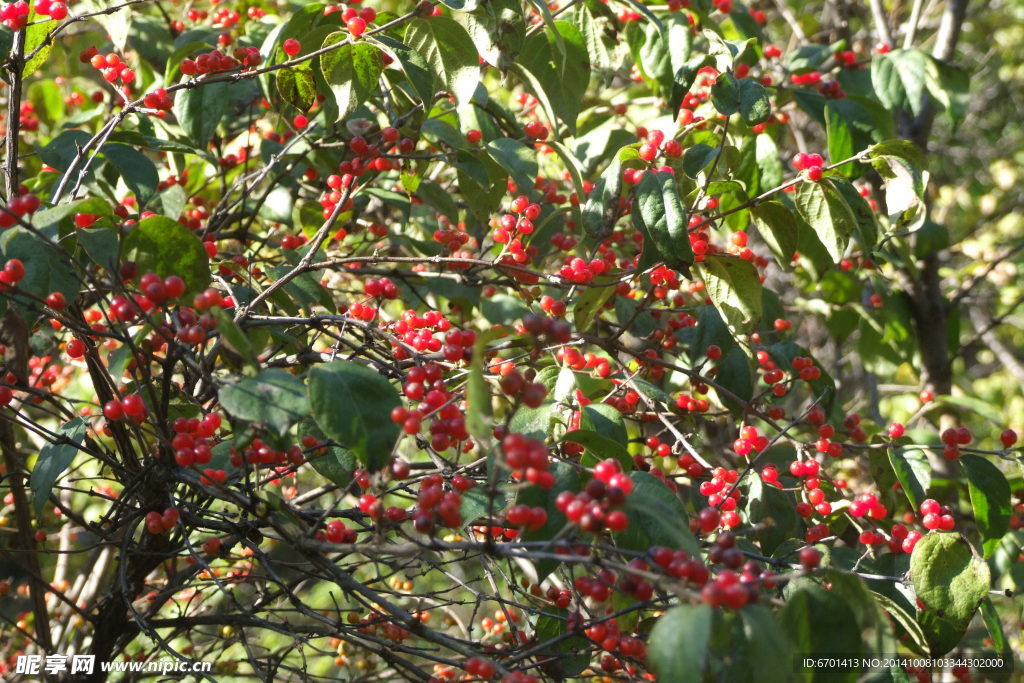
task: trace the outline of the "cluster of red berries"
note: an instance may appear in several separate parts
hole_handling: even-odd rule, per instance
[[[878,501],[877,496],[871,493],[864,493],[852,501],[848,510],[850,515],[854,517],[869,517],[875,519],[883,519],[888,516],[888,511],[884,505]]]
[[[708,499],[708,507],[701,510],[697,519],[700,531],[706,534],[718,528],[720,524],[731,529],[739,525],[741,520],[739,514],[735,511],[738,502],[742,496],[742,492],[738,487],[732,488],[739,478],[739,471],[718,467],[712,470],[712,479],[700,483],[699,492]]]
[[[645,161],[650,162],[657,158],[661,152],[667,157],[674,158],[680,157],[683,151],[681,145],[678,140],[671,138],[667,140],[664,132],[660,130],[653,130],[647,133],[645,142],[639,147],[638,152],[641,159]]]
[[[577,494],[570,491],[563,491],[556,497],[556,507],[565,515],[567,519],[589,533],[600,534],[606,529],[617,532],[625,530],[629,524],[629,519],[625,511],[618,509],[626,500],[633,489],[633,480],[623,472],[619,461],[612,459],[607,459],[594,466],[594,476],[586,485],[583,491]]]
[[[473,238],[466,232],[466,228],[464,222],[459,222],[453,226],[447,218],[442,216],[440,222],[439,228],[434,231],[433,236],[434,241],[442,244],[447,251],[454,252],[453,256],[462,256],[471,257],[471,252],[461,252],[462,247],[469,243]],[[450,267],[455,268],[460,267],[456,264],[450,264]]]
[[[258,48],[238,46],[230,56],[217,49],[201,54],[194,59],[188,58],[183,59],[179,66],[181,73],[188,77],[231,70],[241,66],[250,67],[258,66],[263,61]]]
[[[767,448],[770,442],[767,436],[760,434],[757,428],[751,425],[747,425],[741,428],[739,436],[733,443],[733,449],[735,453],[741,457],[748,457],[751,453],[755,451],[759,453]]]
[[[495,242],[501,244],[510,244],[515,234],[528,235],[533,233],[535,227],[533,222],[538,218],[541,212],[540,204],[530,202],[526,196],[521,195],[513,199],[509,206],[509,212],[500,217],[498,224],[492,235]]]
[[[280,244],[282,249],[296,249],[302,246],[308,242],[308,238],[304,235],[289,235],[291,234],[282,236]]]
[[[222,539],[219,537],[210,537],[203,542],[201,546],[203,552],[210,556],[216,556],[220,554],[222,550]]]
[[[946,459],[953,460],[957,459],[960,454],[960,446],[967,445],[971,443],[973,436],[970,430],[966,427],[962,427],[957,429],[949,428],[943,431],[940,437],[944,445],[943,454]]]
[[[136,393],[127,394],[119,399],[113,399],[104,404],[102,411],[107,421],[114,422],[128,419],[138,424],[143,423],[148,415],[148,410],[141,396]]]
[[[542,383],[528,382],[518,370],[514,369],[502,377],[499,383],[501,388],[505,394],[511,397],[520,399],[525,405],[531,408],[537,408],[542,404],[547,395],[547,388]]]
[[[369,297],[382,297],[386,299],[391,300],[398,298],[399,294],[398,288],[391,279],[385,278],[378,279],[374,278],[370,278],[364,282],[364,293]]]
[[[821,155],[815,154],[797,153],[792,160],[793,167],[797,170],[805,171],[806,177],[813,182],[819,181],[823,176],[823,167],[824,161]]]
[[[496,665],[490,660],[473,657],[467,660],[463,668],[470,676],[484,680],[488,680],[492,678],[496,675]]]
[[[26,25],[30,11],[29,3],[24,0],[19,0],[5,5],[0,9],[0,20],[4,25],[14,31],[18,31]],[[64,5],[64,12],[66,17],[67,8]],[[50,10],[53,9],[51,4]]]
[[[539,121],[534,120],[527,123],[524,128],[525,133],[528,138],[535,140],[546,140],[550,132],[548,127]]]
[[[540,529],[547,523],[548,517],[547,511],[542,507],[533,507],[523,504],[517,504],[509,507],[505,513],[505,523],[511,527],[522,527],[529,531]]]
[[[576,347],[562,346],[556,353],[556,359],[567,367],[580,371],[585,370],[593,370],[596,375],[603,378],[610,377],[612,370],[609,359],[592,352],[581,353]],[[549,305],[549,311],[554,315],[556,310],[562,310],[554,304],[563,303],[559,301],[552,301]],[[541,305],[544,309],[544,302],[542,298]]]
[[[177,525],[180,516],[176,508],[172,507],[167,507],[163,513],[156,511],[151,511],[146,514],[145,519],[146,528],[149,533],[155,535],[159,535],[170,530]]]
[[[704,603],[715,608],[726,607],[732,609],[738,609],[757,601],[759,586],[771,587],[774,583],[769,572],[763,572],[756,563],[750,562],[744,566],[744,555],[736,545],[735,536],[729,532],[723,532],[716,539],[708,553],[708,560],[713,564],[720,564],[726,567],[717,573],[713,579],[708,575],[701,591],[701,598]],[[741,574],[734,571],[743,567]]]
[[[336,12],[341,12],[341,20],[345,23],[348,30],[353,36],[358,37],[365,31],[367,24],[372,23],[376,20],[377,16],[376,10],[369,8],[362,8],[358,10],[353,7],[343,7],[339,5],[333,5],[325,8],[323,13],[325,17]]]
[[[549,465],[549,453],[543,442],[536,439],[529,438],[519,433],[512,432],[504,435],[500,445],[504,458],[504,463],[512,472],[512,476],[518,480],[525,480],[544,489],[550,489],[554,484],[554,475],[548,471]]]
[[[463,448],[467,450],[471,447],[463,413],[452,400],[452,396],[447,390],[442,378],[444,369],[439,365],[433,363],[425,366],[415,366],[408,371],[403,386],[403,392],[409,400],[423,401],[419,407],[411,410],[401,406],[396,406],[389,415],[392,421],[400,425],[406,434],[414,435],[419,433],[423,420],[429,415],[433,416],[429,429],[432,448],[439,452],[446,450],[454,443],[464,442]]]
[[[93,68],[99,70],[106,81],[112,84],[119,80],[126,85],[132,83],[136,77],[136,72],[115,53],[104,55],[98,54],[95,47],[89,47],[81,56],[90,53],[89,62]]]
[[[572,327],[567,323],[554,318],[533,313],[529,313],[523,316],[521,327],[517,332],[531,334],[537,337],[538,343],[565,344],[572,340]]]
[[[567,281],[578,284],[583,284],[591,282],[597,276],[606,273],[610,268],[609,263],[602,258],[595,258],[588,261],[579,257],[571,257],[567,256],[564,264],[559,270],[559,276]]]
[[[175,435],[172,440],[172,446],[176,463],[182,467],[188,467],[194,464],[206,464],[210,462],[212,455],[212,446],[210,441],[223,421],[219,414],[209,413],[200,418],[177,418],[172,425]]]
[[[326,181],[329,189],[321,197],[319,202],[323,208],[322,216],[327,220],[336,210],[338,204],[342,201],[344,189],[349,187],[355,182],[355,177],[358,173],[347,172],[342,175],[331,174]],[[352,201],[350,196],[346,201],[342,210],[346,211],[351,207]]]
[[[161,112],[170,111],[173,106],[173,98],[170,96],[165,88],[159,88],[146,94],[143,99],[143,105],[147,108],[157,110]]]
[[[316,534],[316,540],[325,541],[331,543],[354,543],[357,538],[357,530],[348,528],[342,520],[332,520],[325,525],[325,530]]]
[[[10,199],[7,203],[6,207],[0,207],[0,228],[9,227],[17,223],[19,218],[32,213],[39,209],[41,203],[39,197],[23,185],[19,187],[18,195]]]
[[[705,585],[710,578],[710,571],[706,565],[697,558],[693,558],[684,550],[673,550],[666,547],[656,546],[651,548],[649,552],[654,563],[670,576],[688,581],[699,586]],[[719,535],[719,538],[726,539],[723,543],[728,543],[727,539],[733,536],[729,531]]]
[[[12,258],[5,262],[2,272],[0,270],[0,292],[7,286],[15,285],[25,277],[26,271],[24,264],[20,259]]]
[[[456,529],[461,527],[463,522],[460,510],[462,499],[461,493],[457,488],[453,477],[452,488],[456,490],[445,491],[443,487],[444,479],[441,474],[435,474],[423,479],[417,498],[417,502],[413,517],[413,526],[420,533],[431,533],[439,522],[442,527]],[[462,477],[459,481],[460,485],[471,489],[474,484],[471,480]]]
[[[952,531],[955,527],[955,521],[952,515],[952,509],[947,506],[941,506],[938,502],[933,499],[927,499],[920,504],[919,511],[922,516],[922,525],[929,530],[934,530],[939,529],[945,531]]]
[[[262,466],[275,467],[293,465],[299,465],[305,462],[305,458],[302,448],[298,444],[294,444],[285,450],[276,449],[257,437],[240,452],[233,445],[229,451],[229,461],[235,467],[241,467],[251,465],[258,467]],[[205,464],[196,457],[195,464]]]

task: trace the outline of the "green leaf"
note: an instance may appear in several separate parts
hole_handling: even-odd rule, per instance
[[[49,32],[58,26],[58,22],[54,20],[44,19],[33,9],[28,18],[29,24],[25,29],[24,46],[24,54],[28,55],[42,45]],[[31,75],[47,61],[56,41],[51,40],[48,44],[41,48],[36,55],[25,63],[22,72],[23,77]]]
[[[788,53],[786,60],[786,68],[795,73],[800,74],[816,70],[828,59],[832,56],[833,50],[831,46],[826,44],[808,44]]]
[[[717,345],[725,354],[736,345],[735,341],[719,311],[714,305],[701,305],[696,312],[697,323],[693,329],[694,333],[689,342],[689,357],[693,362],[706,357],[707,348],[712,345]]]
[[[875,213],[864,198],[853,185],[847,180],[832,177],[831,182],[835,188],[847,203],[855,219],[855,234],[862,248],[867,252],[873,251],[878,240],[878,221]]]
[[[378,34],[372,37],[371,40],[381,45],[395,56],[399,62],[414,93],[426,110],[429,110],[435,94],[435,78],[428,63],[422,55],[403,43],[390,37]]]
[[[344,45],[340,48],[323,54],[320,58],[321,68],[334,96],[338,111],[338,121],[345,118],[377,91],[379,80],[383,70],[383,61],[381,51],[374,45],[364,41]],[[349,39],[348,33],[336,32],[325,38],[324,46],[331,45]]]
[[[741,413],[752,398],[754,393],[754,378],[750,366],[750,360],[742,348],[733,345],[716,364],[717,370],[716,380],[721,387],[737,397],[741,403],[725,395],[720,395],[723,404],[736,414]]]
[[[834,261],[838,262],[843,256],[855,227],[855,219],[849,207],[841,196],[826,179],[819,182],[804,182],[799,184],[794,195],[794,201],[801,216],[812,228]]]
[[[30,475],[30,487],[33,497],[33,506],[36,516],[40,517],[52,490],[59,477],[72,463],[85,437],[87,425],[83,419],[78,417],[62,425],[57,431],[57,437],[54,442],[48,443],[42,447]]]
[[[584,289],[575,299],[573,310],[573,321],[578,332],[584,332],[588,330],[596,317],[610,297],[615,295],[616,288],[613,284],[606,286],[595,286]]]
[[[244,420],[265,424],[281,436],[287,433],[289,428],[308,414],[309,404],[303,382],[282,368],[269,368],[252,377],[246,377],[221,387],[218,394],[221,404],[228,413]]]
[[[210,282],[210,271],[208,254],[197,236],[185,226],[164,216],[151,216],[141,220],[137,226],[123,238],[122,245],[124,260],[133,261],[137,264],[140,273],[155,272],[162,277],[177,275],[185,281],[187,294],[194,294],[206,288]]]
[[[799,523],[794,502],[789,494],[771,485],[764,484],[759,476],[751,476],[746,511],[747,518],[758,525],[756,536],[762,550],[769,557],[787,539],[792,537]]]
[[[767,89],[755,80],[749,78],[737,79],[730,73],[722,73],[717,79],[711,90],[712,103],[721,114],[728,116],[738,113],[748,125],[755,125],[767,121],[771,116],[771,107]]]
[[[896,475],[913,509],[919,509],[921,503],[926,497],[928,489],[931,483],[931,468],[926,455],[923,451],[892,446],[889,450],[889,460]]]
[[[538,652],[537,657],[545,660],[544,674],[554,680],[576,679],[589,665],[591,658],[589,650],[591,643],[579,635],[573,635],[567,638],[563,637],[568,631],[568,610],[554,609],[548,607],[536,620],[534,640],[541,645],[549,641],[554,641],[551,646]],[[558,614],[550,614],[554,610]]]
[[[241,356],[248,363],[255,364],[255,351],[250,340],[234,321],[231,315],[219,307],[214,307],[208,311],[217,321],[216,329],[226,346]]]
[[[675,683],[702,683],[707,662],[710,640],[715,612],[708,604],[682,605],[669,610],[657,620],[648,640],[647,660],[658,679]]]
[[[835,107],[829,106],[830,103],[825,106],[826,135],[829,158],[834,162],[852,157],[856,151],[852,132],[845,118]],[[860,175],[855,164],[846,164],[837,170],[845,176],[852,178]]]
[[[634,489],[627,498],[623,509],[628,514],[629,524],[626,530],[615,534],[619,546],[627,549],[645,551],[655,545],[684,550],[692,556],[699,556],[700,548],[689,529],[686,509],[679,497],[664,483],[649,473],[638,471],[629,474],[634,483]]]
[[[756,135],[755,144],[755,162],[760,173],[760,187],[764,189],[779,187],[783,181],[783,169],[778,147],[772,137],[767,134]]]
[[[990,588],[991,576],[988,564],[975,554],[974,550],[960,534],[931,532],[919,540],[911,557],[910,575],[917,598],[924,606],[917,615],[931,646],[933,655],[939,656],[955,647]]]
[[[345,360],[336,360],[309,370],[308,389],[309,401],[314,418],[325,434],[352,451],[360,462],[371,471],[381,470],[390,459],[392,451],[401,434],[401,428],[390,419],[392,409],[402,404],[399,394],[387,380],[375,371],[361,364]]]
[[[658,251],[667,266],[688,275],[690,266],[694,261],[687,229],[687,217],[677,190],[674,173],[647,171],[636,188],[634,216],[640,219],[649,239],[653,240]]]
[[[136,195],[140,208],[144,208],[156,194],[158,185],[160,181],[157,169],[153,161],[143,154],[130,146],[118,143],[107,143],[101,147],[100,151],[109,163],[115,167],[127,186]]]
[[[584,39],[591,64],[596,74],[603,76],[614,68],[612,56],[606,44],[601,26],[595,18],[593,13],[586,3],[581,3],[576,6],[573,16],[573,20]]]
[[[669,41],[669,37],[664,28],[652,22],[631,22],[626,25],[625,37],[636,67],[644,79],[651,82],[657,92],[664,93],[671,92],[676,69],[673,64],[673,46]],[[685,62],[688,57],[681,49],[674,59]],[[684,47],[689,48],[689,43],[683,43]]]
[[[102,227],[95,227],[86,229],[77,229],[75,234],[78,242],[93,263],[100,265],[109,273],[115,273],[118,269],[118,262],[119,240],[116,232],[110,228]]]
[[[1012,512],[1010,486],[1005,476],[993,463],[980,456],[972,454],[962,454],[959,460],[967,478],[972,507],[979,531],[983,539],[986,558],[996,548],[996,542],[1009,530],[1009,519]]]
[[[809,583],[793,592],[780,615],[780,622],[784,632],[788,634],[796,652],[803,656],[813,656],[817,654],[840,654],[845,657],[858,657],[863,650],[860,630],[854,614],[845,600],[815,584]],[[857,671],[840,671],[817,668],[806,670],[804,680],[815,681],[855,681],[858,677]]]
[[[933,68],[928,70],[926,77],[928,90],[934,99],[942,104],[950,121],[955,129],[966,118],[970,102],[970,72],[959,66],[933,58],[932,62]]]
[[[499,486],[492,497],[490,490],[485,486],[477,486],[462,493],[462,501],[460,507],[460,514],[463,525],[468,525],[488,515],[496,516],[507,507],[513,496],[513,492],[503,486]]]
[[[44,298],[53,291],[61,292],[69,303],[77,298],[80,285],[74,269],[68,259],[49,242],[20,227],[11,227],[0,232],[0,252],[5,263],[11,259],[20,259],[25,267],[25,276],[18,284],[19,288],[39,298]],[[14,298],[6,293],[1,299]]]
[[[409,22],[404,36],[406,44],[414,51],[420,54],[433,70],[437,78],[455,97],[458,104],[468,104],[474,93],[480,80],[480,74],[477,50],[466,29],[453,19],[443,16],[426,18],[415,18]]]
[[[200,150],[205,150],[216,129],[231,103],[232,83],[215,82],[184,90],[175,94],[173,112],[180,127]]]
[[[537,155],[530,148],[518,141],[507,137],[501,137],[487,143],[486,148],[489,153],[512,177],[521,192],[526,192],[534,186],[538,171]]]
[[[908,109],[916,116],[920,113],[924,104],[924,97],[926,90],[926,75],[931,66],[931,59],[927,54],[919,50],[897,49],[872,59],[871,74],[873,87],[880,101],[890,110],[901,109]]]
[[[351,482],[359,464],[351,451],[335,446],[326,447],[326,452],[322,453],[318,451],[307,455],[307,460],[315,471],[340,487],[347,487]]]
[[[601,175],[588,197],[582,211],[583,225],[585,232],[596,241],[602,240],[612,234],[616,221],[620,215],[618,201],[622,188],[622,173],[621,162],[617,154],[606,169]]]
[[[490,388],[483,376],[483,352],[489,341],[498,337],[500,333],[496,331],[489,331],[477,336],[476,342],[473,346],[473,357],[469,367],[469,378],[466,383],[466,427],[474,438],[481,443],[487,443],[494,435],[490,421],[493,412],[490,403]]]
[[[524,531],[522,537],[525,542],[551,540],[566,526],[568,520],[556,505],[557,495],[563,491],[579,492],[581,485],[577,469],[568,463],[555,460],[548,469],[554,477],[554,485],[549,489],[532,486],[520,489],[517,496],[517,503],[544,508],[548,514],[547,523],[538,529]],[[538,574],[538,581],[542,581],[558,567],[558,561],[551,559],[540,559],[534,563]]]
[[[890,140],[871,147],[871,164],[885,181],[885,197],[887,214],[891,220],[901,225],[916,224],[914,219],[923,220],[924,214],[924,183],[923,178],[921,152],[910,142]]]
[[[793,678],[792,663],[792,648],[774,613],[765,606],[753,604],[747,606],[739,612],[747,646],[747,656],[751,662],[757,663],[757,675],[759,680],[768,681],[786,681]]]
[[[562,443],[570,442],[579,444],[585,448],[591,458],[583,464],[590,465],[596,464],[598,461],[611,458],[620,462],[624,468],[629,469],[633,468],[633,461],[624,445],[613,439],[594,431],[580,429],[567,432],[561,439]]]
[[[776,201],[767,201],[754,206],[749,212],[762,237],[773,253],[781,267],[788,269],[797,247],[799,226],[797,219],[786,205]]]
[[[759,275],[754,265],[744,259],[721,255],[708,255],[700,265],[700,275],[705,283],[707,293],[735,335],[746,334],[755,329],[762,313],[762,286]]]
[[[533,94],[547,98],[553,113],[561,119],[572,133],[576,133],[576,122],[590,78],[590,61],[584,37],[576,26],[567,21],[555,21],[553,27],[543,32],[537,32],[527,38],[518,59],[519,64],[534,76],[535,81],[527,84],[534,90],[537,85],[542,91]]]
[[[685,174],[691,178],[697,178],[700,172],[710,165],[719,152],[718,148],[702,143],[697,143],[689,148],[684,152],[683,159],[682,168]]]
[[[276,77],[276,86],[279,93],[284,100],[304,112],[308,112],[315,103],[317,95],[316,85],[313,71],[308,64],[300,64],[293,67],[279,70]]]
[[[885,610],[893,620],[897,624],[905,631],[910,640],[908,646],[921,654],[927,654],[929,649],[926,637],[921,627],[911,614],[906,611],[900,604],[887,596],[871,590],[871,597],[881,609]]]
[[[627,445],[628,439],[627,432],[622,414],[615,407],[602,403],[592,403],[583,407],[581,413],[580,428],[596,432],[615,441],[623,446]]]
[[[992,640],[992,645],[995,652],[1011,660],[1006,662],[1007,668],[1012,667],[1012,653],[1007,639],[1002,627],[1001,617],[990,597],[986,597],[982,602],[980,609],[981,615]]]

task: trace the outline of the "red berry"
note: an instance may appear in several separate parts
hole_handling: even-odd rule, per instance
[[[82,340],[76,338],[67,342],[66,347],[66,351],[69,357],[75,359],[80,358],[85,355],[86,345]]]
[[[357,16],[349,19],[346,25],[348,30],[353,36],[358,37],[362,35],[365,32],[367,24],[366,20],[361,17]]]
[[[810,570],[819,566],[822,556],[821,552],[812,547],[808,546],[800,550],[799,557],[800,563],[806,570]]]
[[[290,57],[296,56],[301,50],[301,43],[295,39],[286,39],[282,45],[283,51]]]

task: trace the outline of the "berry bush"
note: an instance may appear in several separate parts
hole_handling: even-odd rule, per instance
[[[335,4],[257,0],[22,0],[0,4],[4,154],[0,239],[0,675],[36,681],[21,655],[88,654],[100,661],[212,661],[207,680],[810,681],[1007,680],[1020,665],[1022,558],[1024,368],[1017,269],[1024,264],[1018,171],[1024,63],[1005,2],[970,13],[966,0],[904,3],[817,1],[456,0]],[[805,657],[857,658],[847,669],[801,668]],[[106,681],[101,669],[87,674],[53,673],[53,679]],[[909,657],[880,669],[861,662]]]

